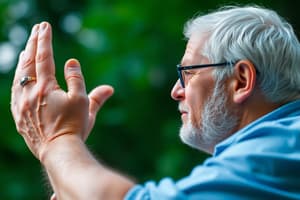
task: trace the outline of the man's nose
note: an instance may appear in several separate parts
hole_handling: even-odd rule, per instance
[[[181,85],[179,79],[178,79],[173,87],[172,91],[171,92],[171,96],[174,100],[178,101],[182,101],[185,97],[185,90]]]

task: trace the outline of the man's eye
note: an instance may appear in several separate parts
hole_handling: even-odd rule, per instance
[[[185,76],[194,75],[195,73],[191,71],[187,70],[185,70],[184,73]]]

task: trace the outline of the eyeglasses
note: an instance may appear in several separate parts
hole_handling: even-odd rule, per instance
[[[197,65],[185,66],[181,66],[181,64],[178,64],[177,67],[178,76],[181,84],[182,88],[185,88],[185,80],[186,82],[185,76],[188,75],[195,74],[193,73],[189,73],[186,71],[184,70],[188,70],[202,68],[211,67],[226,66],[230,66],[237,62],[224,62],[222,63],[209,64]]]

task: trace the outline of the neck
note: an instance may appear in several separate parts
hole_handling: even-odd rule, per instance
[[[266,100],[266,99],[261,93],[257,92],[253,95],[248,100],[237,106],[239,111],[238,111],[240,115],[240,120],[241,118],[238,128],[238,130],[244,127],[257,119],[270,112],[271,112],[284,104],[285,103],[274,103]]]

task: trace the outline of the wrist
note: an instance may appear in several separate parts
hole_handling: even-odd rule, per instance
[[[78,135],[74,134],[66,134],[58,137],[46,143],[42,148],[39,154],[39,159],[42,164],[47,168],[47,166],[53,162],[59,162],[60,160],[64,160],[68,157],[73,156],[71,155],[75,153],[74,150],[75,149],[84,147],[84,143],[80,137]]]

